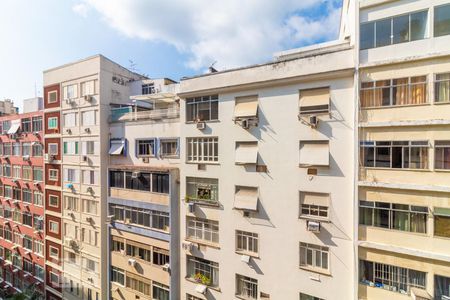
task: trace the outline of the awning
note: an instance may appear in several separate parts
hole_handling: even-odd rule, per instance
[[[237,191],[235,195],[234,206],[235,209],[253,211],[257,211],[258,195],[258,189],[255,187],[238,187]]]
[[[432,298],[428,293],[427,291],[422,289],[416,288],[411,288],[411,293],[413,297],[413,299],[420,300],[431,300]]]
[[[300,91],[300,112],[315,112],[328,110],[330,99],[330,95],[329,88],[319,88],[317,89],[304,90]]]
[[[123,155],[124,146],[125,146],[124,142],[122,141],[119,141],[115,142],[111,142],[111,144],[109,152],[110,155]]]
[[[257,115],[258,102],[258,98],[255,94],[254,96],[238,97],[235,100],[235,108],[234,117],[237,118],[252,117],[256,117]]]
[[[197,293],[204,294],[206,293],[207,287],[208,286],[200,284],[196,286],[195,290]]]
[[[7,134],[16,134],[20,127],[20,123],[13,123],[10,128],[7,132]]]
[[[300,143],[300,166],[329,166],[329,141],[304,141]]]
[[[329,206],[329,194],[323,193],[304,192],[300,192],[300,198],[301,204],[313,205],[324,206]]]
[[[256,164],[257,162],[258,148],[258,143],[256,142],[237,142],[236,145],[235,163],[238,164]]]

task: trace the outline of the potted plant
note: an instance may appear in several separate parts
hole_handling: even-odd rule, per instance
[[[205,275],[200,273],[197,273],[193,275],[193,278],[196,282],[201,283],[205,285],[210,285],[211,283],[211,279]]]

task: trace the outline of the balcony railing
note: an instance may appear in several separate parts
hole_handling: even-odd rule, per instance
[[[164,119],[174,119],[179,118],[179,108],[172,108],[158,109],[143,111],[133,111],[131,107],[112,109],[110,120],[111,122],[132,121],[147,120],[151,120],[158,121]]]

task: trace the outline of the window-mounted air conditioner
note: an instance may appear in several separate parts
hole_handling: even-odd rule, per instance
[[[196,128],[200,130],[204,130],[206,127],[206,123],[201,121],[199,121],[198,123],[197,121]]]
[[[72,130],[70,129],[66,129],[66,133],[71,134],[72,132]]]
[[[195,203],[188,203],[188,209],[189,213],[195,213]]]
[[[131,258],[129,259],[128,260],[128,265],[133,266],[131,267],[135,267],[136,263],[136,260]]]
[[[183,241],[182,244],[182,246],[183,250],[191,252],[193,250],[194,246],[195,245],[191,242],[187,241]]]
[[[251,262],[250,261],[250,256],[248,255],[242,255],[241,257],[241,261],[247,263]]]
[[[90,128],[86,128],[83,130],[87,133],[90,133],[91,132]]]
[[[132,176],[131,177],[135,179],[139,177],[140,176],[140,172],[138,171],[134,171],[133,173],[132,171]]]
[[[88,102],[92,102],[93,100],[93,96],[89,95],[85,95],[84,98],[84,100]]]
[[[89,161],[88,160],[88,156],[87,155],[83,155],[82,157],[82,161],[85,162]]]
[[[168,263],[166,263],[166,264],[162,266],[163,271],[169,272],[170,268],[170,264]]]
[[[320,222],[308,220],[307,223],[307,230],[314,233],[318,233],[320,232],[320,228],[321,226]]]

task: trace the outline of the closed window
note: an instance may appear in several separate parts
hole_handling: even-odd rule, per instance
[[[187,161],[190,162],[200,163],[217,162],[218,160],[218,137],[203,137],[201,138],[187,138]]]
[[[259,238],[257,233],[248,232],[246,231],[236,230],[236,251],[250,253],[257,254],[258,252]]]
[[[76,155],[79,153],[78,150],[78,142],[76,141],[67,141],[63,143],[63,153],[67,155]]]
[[[169,252],[168,250],[155,247],[153,247],[153,264],[160,266],[164,266],[164,265],[169,263]]]
[[[304,192],[300,192],[300,217],[321,218],[328,218],[329,194],[322,193]]]
[[[65,168],[64,171],[64,181],[69,182],[78,183],[79,181],[79,170],[77,169]]]
[[[58,181],[58,173],[59,173],[57,169],[49,169],[49,180],[54,181]]]
[[[19,165],[14,165],[13,168],[13,177],[19,179],[21,178],[21,166]]]
[[[81,96],[87,96],[96,94],[96,82],[95,80],[92,80],[88,81],[81,83],[80,87],[81,89]]]
[[[96,111],[92,110],[90,111],[85,111],[81,113],[82,123],[83,126],[91,126],[96,125]]]
[[[78,92],[77,85],[75,84],[71,85],[70,85],[63,87],[63,91],[64,99],[74,99],[78,97]]]
[[[178,139],[161,139],[160,142],[160,155],[164,157],[174,157],[178,156]]]
[[[57,129],[58,127],[58,117],[49,117],[48,120],[47,128],[50,129]]]
[[[244,299],[258,299],[258,281],[255,279],[245,276],[237,274],[236,275],[236,296],[237,296]]]
[[[214,95],[210,96],[206,96],[193,98],[186,98],[186,121],[188,122],[205,121],[218,120],[218,95]]]
[[[155,156],[156,150],[156,144],[155,139],[143,139],[141,140],[136,140],[136,153],[138,157],[147,156]]]
[[[25,118],[21,120],[21,131],[27,133],[32,132],[32,127],[31,118]]]
[[[48,103],[54,103],[58,101],[57,96],[57,91],[50,91],[52,92],[48,92],[47,97],[48,95]]]
[[[13,143],[13,155],[15,156],[19,156],[21,155],[20,146],[21,146],[20,143],[16,142],[17,143]]]
[[[82,200],[82,204],[83,212],[85,213],[92,214],[96,215],[97,213],[98,202],[94,200],[84,199]]]
[[[36,117],[32,117],[32,121],[33,131],[36,132],[42,131],[42,116],[38,116]]]
[[[435,163],[434,165],[435,169],[450,169],[450,141],[435,141]]]
[[[53,221],[49,221],[49,231],[53,233],[58,234],[59,232],[59,225],[58,223]]]
[[[187,237],[193,239],[197,240],[201,240],[213,243],[219,243],[219,223],[216,221],[210,220],[191,217],[187,217]]]
[[[59,275],[58,275],[55,273],[50,271],[49,274],[49,280],[51,284],[56,286],[57,285],[59,284]]]
[[[52,259],[59,260],[59,249],[55,248],[56,247],[49,246],[49,255]]]
[[[38,143],[34,143],[33,145],[32,143],[32,155],[35,157],[42,157],[43,153],[43,149],[42,144]]]
[[[313,268],[311,269],[328,270],[329,268],[329,248],[327,247],[311,244],[300,242],[300,267]]]
[[[99,173],[98,171],[90,170],[82,170],[83,180],[83,184],[92,185],[97,185],[99,180]]]
[[[69,196],[65,196],[65,207],[67,210],[76,211],[76,213],[79,209],[78,202],[79,199],[75,197]]]
[[[33,180],[36,181],[43,181],[43,172],[42,167],[33,167]]]
[[[125,271],[122,269],[114,267],[111,267],[111,281],[119,284],[123,286],[125,285]]]
[[[64,114],[64,126],[67,127],[73,127],[77,126],[77,113],[66,113],[68,114]]]
[[[434,8],[434,36],[437,37],[441,36],[448,35],[450,34],[450,5],[446,5],[438,6]]]
[[[57,155],[59,151],[58,152],[59,145],[56,143],[49,143],[48,146],[48,154],[51,155]]]
[[[439,208],[435,207],[434,210],[434,234],[435,236],[446,237],[450,237],[450,209],[448,208]]]
[[[32,180],[32,167],[28,166],[23,166],[22,169],[22,179],[25,180]]]
[[[43,197],[42,193],[38,191],[34,191],[33,194],[33,201],[34,205],[41,206],[43,206]]]
[[[82,147],[82,154],[85,155],[98,155],[99,149],[100,149],[98,141],[83,141],[81,145]]]
[[[152,284],[152,295],[153,299],[158,300],[168,300],[169,298],[169,286],[153,281]]]
[[[440,103],[445,102],[449,102],[450,100],[450,73],[444,73],[442,74],[436,74],[435,77],[435,102]]]
[[[32,194],[31,190],[27,189],[23,189],[22,192],[22,199],[24,203],[30,203],[31,205],[32,201]]]
[[[169,179],[169,174],[166,174],[152,173],[152,192],[157,193],[168,194],[169,192],[169,188],[170,184]]]

